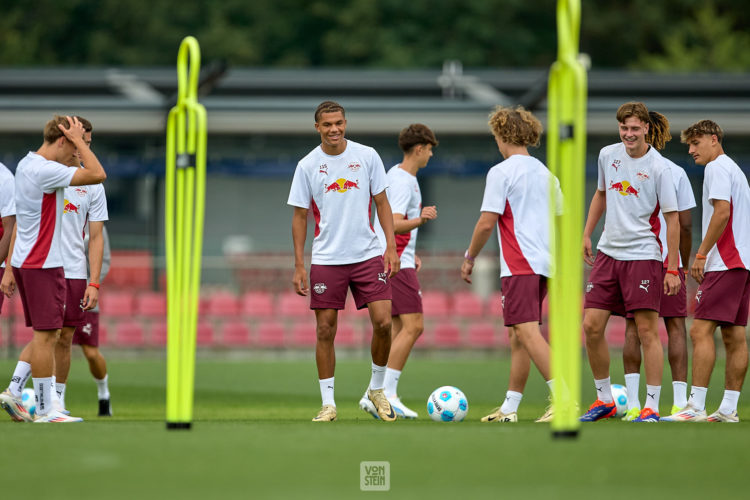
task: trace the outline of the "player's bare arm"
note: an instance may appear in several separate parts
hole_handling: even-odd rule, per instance
[[[384,255],[384,272],[388,273],[388,278],[396,274],[400,269],[400,259],[396,249],[394,228],[393,227],[393,215],[387,197],[385,190],[372,197],[376,205],[377,212],[380,223],[386,238],[386,249]]]
[[[17,227],[14,225],[13,227],[11,240],[9,248],[5,267],[2,279],[0,282],[0,291],[9,298],[13,295],[16,289],[16,282],[10,264],[15,243],[17,231]]]
[[[690,269],[691,275],[699,284],[703,281],[706,261],[705,257],[714,246],[727,226],[730,215],[730,205],[728,201],[724,200],[712,200],[712,204],[714,209],[707,229],[706,234],[697,251],[696,257]]]
[[[667,265],[667,272],[664,279],[664,293],[671,296],[677,294],[681,287],[681,281],[677,272],[679,265],[678,255],[679,253],[679,226],[678,213],[675,211],[662,214],[666,220],[667,232],[667,246],[668,250]]]
[[[89,224],[89,264],[90,276],[89,283],[99,284],[101,281],[101,271],[103,259],[104,246],[103,227],[105,222],[99,221],[91,221]],[[85,310],[90,310],[96,307],[98,301],[99,289],[94,286],[88,285],[85,292],[82,305]]]
[[[7,259],[11,241],[15,225],[16,216],[11,214],[10,216],[2,217],[3,236],[0,239],[0,261],[4,261]]]
[[[481,212],[480,216],[475,226],[471,241],[463,261],[461,268],[461,278],[468,283],[472,283],[470,276],[473,270],[474,260],[479,254],[487,242],[497,224],[499,214],[492,212]]]
[[[304,251],[307,229],[307,223],[308,209],[298,207],[294,207],[292,223],[292,231],[294,250],[295,267],[293,279],[293,284],[295,291],[298,295],[306,296],[310,293],[307,280],[307,275],[304,262]]]
[[[686,273],[689,265],[692,246],[692,218],[690,210],[685,210],[678,212],[678,217],[680,229],[679,251]]]
[[[606,206],[606,193],[597,189],[591,201],[587,218],[583,234],[583,239],[582,252],[585,263],[590,266],[594,266],[594,258],[591,240],[591,235],[598,222],[604,213]]]
[[[426,206],[428,207],[423,207],[419,218],[409,219],[404,219],[404,214],[394,213],[393,216],[394,230],[395,234],[405,234],[418,227],[422,226],[429,220],[433,220],[437,218],[437,211],[436,206]]]
[[[62,124],[58,126],[68,140],[75,146],[83,168],[77,169],[71,181],[70,185],[75,186],[97,184],[102,183],[106,178],[106,174],[101,164],[92,151],[84,137],[85,131],[83,126],[79,120],[75,117],[66,116],[69,124],[67,128]]]

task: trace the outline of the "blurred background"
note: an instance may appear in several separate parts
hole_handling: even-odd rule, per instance
[[[526,106],[546,124],[547,70],[557,56],[554,0],[339,1],[292,0],[100,1],[4,1],[0,27],[0,160],[12,170],[27,151],[39,148],[43,125],[54,113],[83,115],[94,124],[93,148],[107,170],[108,227],[113,249],[112,269],[102,288],[102,321],[108,346],[139,350],[158,349],[165,343],[163,192],[166,115],[176,99],[176,56],[181,39],[190,34],[200,41],[202,57],[200,99],[208,111],[208,183],[199,344],[204,350],[259,348],[285,351],[315,345],[314,321],[306,300],[292,294],[291,208],[285,204],[296,162],[320,143],[313,126],[313,110],[321,100],[334,99],[347,108],[347,138],[375,147],[388,168],[401,160],[396,136],[408,123],[426,123],[441,141],[428,167],[419,173],[424,202],[438,206],[439,218],[420,228],[418,243],[427,327],[418,344],[423,349],[504,349],[505,343],[498,297],[497,242],[494,236],[482,255],[473,288],[459,280],[459,265],[479,213],[486,171],[501,159],[486,123],[491,109],[497,104]],[[725,129],[725,150],[746,172],[750,170],[750,12],[742,3],[729,0],[635,0],[621,4],[594,0],[583,2],[581,50],[589,64],[587,203],[595,187],[597,153],[602,146],[619,141],[614,113],[621,103],[637,99],[670,118],[674,138],[663,153],[687,170],[700,205],[702,173],[679,142],[679,131],[694,121],[710,117]],[[29,337],[18,298],[5,302],[0,320],[0,351],[12,357]],[[369,336],[366,314],[349,308],[343,313],[337,345],[366,353]],[[693,215],[694,250],[700,240],[700,206]],[[545,139],[532,153],[545,161]],[[619,339],[620,324],[615,321],[611,338]]]

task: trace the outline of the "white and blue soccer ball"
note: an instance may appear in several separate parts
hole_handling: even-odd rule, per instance
[[[460,422],[465,418],[468,412],[468,400],[462,391],[455,387],[451,386],[443,386],[432,392],[427,401],[427,410],[429,415],[432,420],[440,422]]]
[[[25,388],[22,392],[22,404],[31,416],[35,416],[36,405],[35,394],[33,388]]]
[[[616,417],[621,417],[625,415],[627,411],[628,405],[628,400],[627,391],[625,387],[616,383],[611,386],[611,391],[616,407]]]

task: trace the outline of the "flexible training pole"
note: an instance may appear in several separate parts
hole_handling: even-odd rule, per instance
[[[170,110],[167,125],[165,192],[165,248],[167,289],[167,429],[189,429],[192,423],[196,340],[205,202],[206,163],[206,110],[197,100],[198,78],[200,70],[200,48],[196,39],[189,35],[181,43],[177,58],[178,92],[177,104]]]
[[[552,377],[555,381],[553,399],[555,412],[552,424],[553,437],[576,437],[580,428],[578,404],[581,390],[581,322],[583,265],[581,251],[584,198],[585,193],[586,111],[587,85],[586,70],[578,58],[580,23],[580,0],[558,0],[557,9],[558,44],[558,59],[552,66],[549,79],[548,112],[548,164],[551,171],[559,179],[563,196],[563,212],[556,224],[551,225],[556,236],[553,247],[555,273],[550,282],[550,299],[549,303],[551,360]],[[554,220],[554,193],[550,193],[550,209]]]

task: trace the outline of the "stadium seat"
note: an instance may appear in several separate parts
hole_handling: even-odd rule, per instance
[[[309,297],[300,296],[293,292],[284,292],[278,297],[277,310],[278,317],[286,318],[290,317],[294,318],[305,317],[312,317],[313,315],[309,307],[310,303]]]
[[[469,325],[467,334],[469,345],[474,348],[488,348],[490,349],[498,347],[501,343],[500,338],[501,334],[498,330],[495,325],[489,322],[477,322]]]
[[[302,322],[295,323],[292,328],[291,341],[289,344],[294,347],[306,347],[315,346],[317,337],[316,336],[316,326],[314,321],[300,321]]]
[[[472,292],[468,291],[460,292],[453,295],[453,315],[459,317],[467,317],[471,318],[476,317],[482,317],[484,310],[482,299]]]
[[[500,318],[503,316],[502,305],[502,292],[498,290],[492,293],[489,298],[487,304],[487,311],[488,315],[492,318]]]
[[[367,307],[357,310],[354,299],[351,294],[348,294],[345,306],[345,309],[339,312],[339,317],[369,318],[369,310]]]
[[[214,330],[211,324],[207,322],[199,321],[197,328],[197,333],[196,342],[197,346],[206,347],[211,347],[214,343]]]
[[[128,291],[106,291],[102,294],[100,302],[101,314],[107,317],[132,317],[135,313],[133,292]]]
[[[248,292],[243,295],[240,302],[240,311],[243,316],[254,318],[270,318],[274,313],[274,308],[273,297],[271,293],[263,291],[254,291],[252,292]]]
[[[434,326],[434,346],[440,348],[456,348],[461,346],[461,340],[460,329],[455,324],[449,323],[440,323]]]
[[[13,316],[17,318],[17,320],[22,322],[25,321],[24,311],[23,307],[23,303],[18,294],[15,294],[13,298],[9,299],[6,298],[4,302],[8,302],[10,307],[8,308],[10,316]]]
[[[148,317],[166,317],[167,306],[166,305],[166,296],[164,293],[156,292],[144,292],[136,294],[135,299],[135,313],[138,315]]]
[[[161,347],[165,346],[167,342],[167,325],[166,321],[161,321],[152,325],[149,339],[148,344],[152,346]]]
[[[145,344],[145,339],[142,325],[138,322],[130,320],[125,320],[118,323],[115,328],[115,338],[113,344],[122,347],[143,347]]]
[[[222,291],[209,296],[208,301],[208,313],[210,316],[221,317],[234,317],[238,315],[240,310],[238,298],[231,292]]]
[[[611,315],[606,328],[606,337],[608,344],[612,347],[622,348],[624,344],[625,340],[626,321],[624,317]]]
[[[153,256],[150,251],[136,250],[113,250],[111,256],[111,267],[108,273],[106,282],[108,286],[147,289],[152,285],[153,273]]]
[[[13,323],[12,336],[12,344],[17,347],[22,348],[32,340],[33,336],[33,331],[31,327],[27,327],[23,319],[17,320]]]
[[[440,291],[431,291],[422,293],[422,302],[424,316],[430,318],[444,318],[448,317],[450,311],[449,309],[450,303],[448,295],[444,292]]]
[[[230,321],[223,324],[221,328],[221,345],[229,347],[244,347],[250,345],[250,330],[246,323],[241,321]]]
[[[361,343],[361,332],[351,323],[347,321],[339,321],[335,339],[335,343],[337,346],[348,347],[358,347]]]
[[[264,347],[274,347],[276,348],[284,346],[284,328],[282,324],[274,321],[270,322],[261,323],[257,332],[257,345]]]

